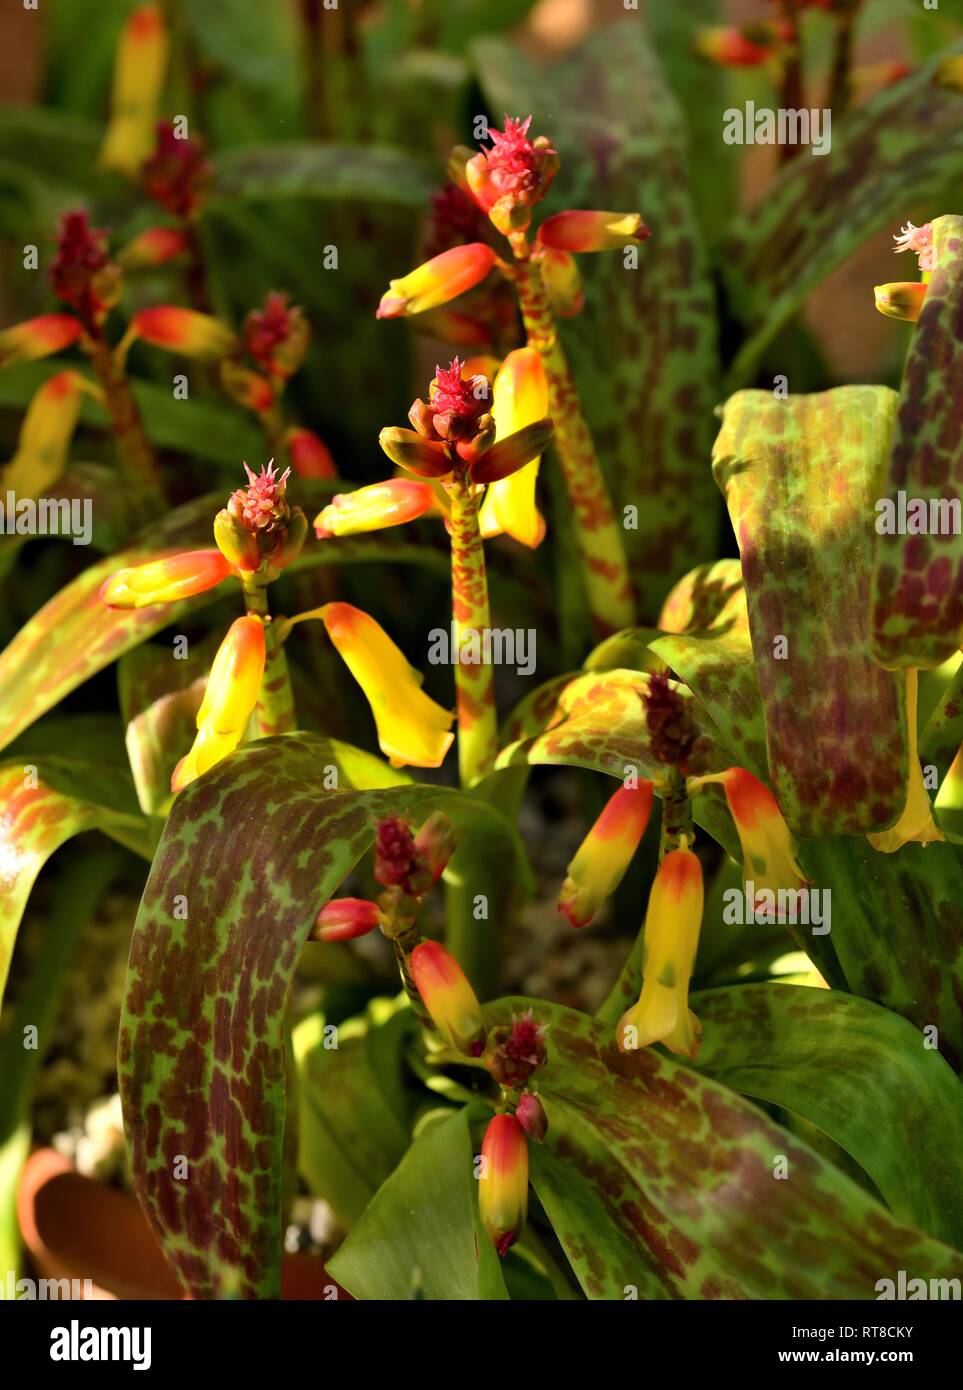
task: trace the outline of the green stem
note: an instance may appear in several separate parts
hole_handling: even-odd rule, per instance
[[[247,613],[264,619],[266,652],[265,667],[257,704],[256,717],[260,736],[264,737],[289,732],[296,728],[296,715],[289,671],[282,640],[286,634],[280,623],[271,620],[268,606],[265,586],[251,578],[244,580],[243,587]]]
[[[605,636],[635,623],[634,600],[622,534],[582,409],[573,376],[559,340],[538,267],[529,257],[527,243],[517,246],[513,275],[529,346],[540,353],[548,382],[550,414],[554,425],[554,446],[568,495],[590,611],[598,636]]]
[[[104,404],[110,419],[122,468],[128,479],[146,491],[160,497],[162,493],[155,455],[145,432],[142,420],[119,355],[111,349],[100,329],[87,332],[84,344],[103,390]]]
[[[460,780],[463,788],[470,787],[493,769],[497,745],[497,733],[493,673],[490,663],[483,661],[483,639],[491,627],[484,551],[477,518],[482,492],[456,475],[446,486],[451,502],[451,554],[452,600],[456,697],[458,724],[458,749]],[[479,661],[463,662],[462,655],[474,635]]]

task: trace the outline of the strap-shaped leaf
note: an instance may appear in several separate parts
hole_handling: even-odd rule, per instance
[[[100,829],[142,853],[146,852],[146,824],[137,811],[129,780],[114,769],[92,767],[89,763],[49,756],[32,761],[18,760],[0,765],[0,888],[0,1001],[5,988],[13,947],[23,912],[37,875],[50,856],[67,840],[85,831]]]
[[[482,85],[494,114],[533,114],[532,131],[550,136],[563,161],[545,209],[602,208],[641,212],[653,235],[638,251],[637,269],[626,263],[622,250],[579,258],[586,288],[586,309],[561,330],[595,446],[618,505],[635,507],[623,535],[643,619],[653,619],[670,584],[684,568],[713,554],[720,520],[706,470],[719,377],[714,292],[687,185],[685,133],[679,107],[651,52],[637,15],[598,31],[565,62],[549,70],[525,60],[514,45],[491,39],[475,44]]]
[[[936,264],[914,334],[903,378],[887,477],[879,496],[891,510],[878,518],[872,600],[873,654],[884,667],[936,667],[959,649],[963,635],[963,519],[960,512],[963,489],[963,431],[959,412],[963,376],[963,216],[941,216],[932,222]],[[880,529],[887,523],[893,527],[892,535]]]
[[[498,812],[477,798],[425,785],[415,785],[370,757],[309,734],[291,734],[252,743],[222,762],[179,795],[165,826],[135,924],[120,1035],[119,1073],[137,1191],[173,1269],[195,1297],[277,1297],[279,1288],[282,1153],[285,1107],[284,1022],[288,991],[298,955],[321,906],[373,842],[376,820],[392,813],[422,818],[443,808],[464,828],[466,841],[492,837],[501,844],[505,888],[522,875],[514,832]],[[340,791],[324,790],[330,768],[338,768]],[[177,1177],[176,1155],[187,1159],[189,1178]]]
[[[935,75],[947,53],[963,54],[963,44],[918,67],[906,79],[887,87],[832,127],[831,151],[818,157],[803,149],[768,189],[761,204],[739,220],[722,257],[732,308],[744,324],[747,340],[734,362],[730,379],[733,386],[742,385],[750,376],[761,352],[803,303],[809,294],[873,234],[885,228],[895,231],[910,211],[941,195],[963,172],[963,93],[938,85]]]
[[[549,1024],[547,1065],[539,1072],[539,1089],[550,1120],[546,1146],[557,1175],[563,1165],[572,1176],[562,1191],[537,1161],[533,1180],[573,1267],[589,1298],[625,1298],[625,1285],[636,1284],[638,1298],[654,1297],[653,1283],[669,1298],[876,1299],[876,1281],[910,1267],[922,1277],[961,1277],[963,1255],[897,1220],[850,1179],[736,1093],[649,1048],[623,1056],[616,1048],[612,1029],[572,1010],[531,999],[499,1000],[485,1011],[488,1022],[499,1023],[531,1006],[540,1022]],[[787,1177],[776,1179],[773,1161],[781,1154],[788,1161]],[[589,1209],[601,1220],[587,1237],[584,1222]]]
[[[963,1086],[941,1056],[926,1046],[923,1035],[895,1014],[850,994],[772,983],[712,990],[692,996],[692,1006],[705,1029],[696,1068],[747,1096],[788,1109],[813,1122],[857,1161],[874,1182],[896,1218],[963,1249],[963,1202],[957,1160],[963,1149]]]
[[[881,466],[888,448],[896,396],[887,388],[850,386],[819,394],[776,399],[766,391],[741,391],[727,401],[713,455],[713,471],[726,500],[742,557],[757,678],[765,712],[769,773],[784,815],[798,834],[858,834],[888,828],[896,822],[905,804],[909,763],[903,678],[880,669],[868,654],[868,633],[874,511]]]

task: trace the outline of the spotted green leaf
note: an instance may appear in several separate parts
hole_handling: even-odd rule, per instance
[[[963,306],[963,216],[941,216],[932,223],[936,261],[906,363],[887,475],[878,495],[889,510],[878,517],[872,599],[873,655],[885,667],[936,667],[959,649],[963,635],[963,530],[960,495],[963,485],[963,436],[960,429],[958,397],[963,366],[963,337],[959,331]],[[903,523],[900,518],[905,507],[914,509]]]
[[[798,834],[857,834],[889,828],[897,821],[906,800],[909,761],[904,680],[877,667],[868,652],[873,520],[880,470],[888,448],[896,398],[886,387],[852,387],[782,400],[765,391],[741,391],[727,401],[713,455],[713,471],[725,498],[741,553],[757,679],[764,709],[770,778],[785,817]]]
[[[485,1011],[492,1024],[530,1006],[548,1027],[548,1063],[539,1074],[539,1089],[550,1120],[546,1146],[550,1170],[536,1160],[534,1183],[584,1290],[593,1299],[622,1299],[633,1284],[637,1298],[876,1299],[876,1281],[910,1266],[922,1277],[960,1277],[963,1255],[895,1218],[853,1181],[733,1091],[648,1048],[624,1056],[617,1051],[611,1029],[575,1011],[535,1000],[507,999]],[[776,1157],[787,1160],[786,1177],[775,1178]]]

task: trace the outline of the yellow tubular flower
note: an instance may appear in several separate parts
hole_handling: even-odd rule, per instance
[[[481,1152],[482,1162],[479,1174],[479,1207],[481,1219],[490,1240],[499,1256],[503,1257],[518,1238],[524,1225],[527,1209],[529,1161],[525,1134],[515,1115],[497,1114],[489,1123],[483,1139]]]
[[[169,42],[162,7],[156,4],[145,4],[132,11],[121,33],[115,63],[110,120],[99,158],[101,168],[117,170],[132,178],[153,149],[158,108],[168,66]]]
[[[213,316],[171,305],[163,305],[137,311],[131,318],[125,341],[131,342],[138,338],[153,345],[199,360],[215,360],[231,353],[237,345],[236,336],[228,326]]]
[[[57,353],[77,341],[82,334],[83,328],[79,320],[71,314],[51,313],[27,320],[0,331],[0,367],[35,360]]]
[[[541,355],[533,349],[524,348],[508,353],[493,383],[493,413],[497,442],[548,416],[548,386]],[[540,459],[535,457],[515,473],[489,485],[479,517],[482,536],[487,538],[504,532],[530,548],[538,547],[545,535],[545,521],[535,503],[535,489]]]
[[[654,787],[651,781],[643,780],[637,788],[622,787],[610,798],[569,865],[557,907],[573,927],[582,927],[588,924],[605,901],[618,887],[645,831],[651,811]]]
[[[438,507],[435,492],[430,484],[413,479],[398,478],[362,487],[351,493],[339,494],[318,514],[313,523],[316,535],[320,539],[363,533],[395,526],[417,518]]]
[[[176,767],[172,779],[172,790],[177,793],[238,747],[257,702],[265,664],[265,642],[263,625],[258,617],[246,616],[236,620],[231,626],[214,659],[202,703],[197,716],[198,733],[192,748]]]
[[[377,318],[390,318],[414,314],[443,305],[480,283],[495,265],[495,252],[484,243],[476,242],[450,249],[422,264],[405,276],[389,282],[389,290],[382,296],[377,313]]]
[[[944,835],[935,822],[918,755],[917,711],[918,707],[918,670],[910,667],[906,672],[907,694],[906,698],[909,751],[908,790],[903,810],[895,825],[886,831],[868,834],[867,839],[872,847],[881,853],[893,853],[907,843],[914,842],[924,844],[945,839]],[[946,803],[937,797],[936,805],[940,810]]]
[[[79,411],[82,390],[87,388],[84,379],[76,372],[64,371],[48,379],[36,392],[28,408],[20,431],[16,453],[3,477],[4,487],[18,495],[38,497],[63,474]]]
[[[479,1056],[483,1048],[484,1026],[480,1004],[468,980],[457,961],[439,942],[427,941],[416,946],[410,957],[411,974],[422,1000],[436,1027],[452,1048],[471,1056]]]
[[[375,620],[350,604],[337,602],[325,605],[320,612],[329,636],[368,700],[376,722],[379,744],[392,766],[436,767],[441,765],[454,737],[450,730],[454,716],[428,697],[420,688],[424,676],[409,664],[403,654]]]
[[[696,955],[703,909],[703,876],[698,857],[686,848],[667,853],[658,871],[649,897],[644,930],[643,985],[638,1002],[624,1014],[617,1028],[617,1045],[626,1053],[659,1041],[676,1054],[694,1058],[698,1052],[700,1025],[688,1006],[688,988]]]
[[[874,287],[875,306],[878,311],[885,316],[905,321],[915,322],[919,317],[927,293],[927,285],[922,282],[894,282]]]

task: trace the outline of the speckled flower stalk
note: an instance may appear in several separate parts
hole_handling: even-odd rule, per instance
[[[549,411],[555,430],[555,448],[569,498],[591,615],[598,634],[604,636],[634,623],[634,599],[622,537],[566,356],[560,342],[538,266],[530,257],[526,238],[512,238],[516,255],[514,279],[529,346],[539,352],[544,364],[549,390]]]
[[[458,739],[459,772],[462,786],[469,787],[492,770],[497,744],[497,729],[492,666],[480,660],[476,664],[463,661],[465,638],[472,633],[483,634],[490,628],[489,598],[484,553],[478,518],[483,490],[454,476],[446,488],[451,501],[451,551],[452,607]]]

